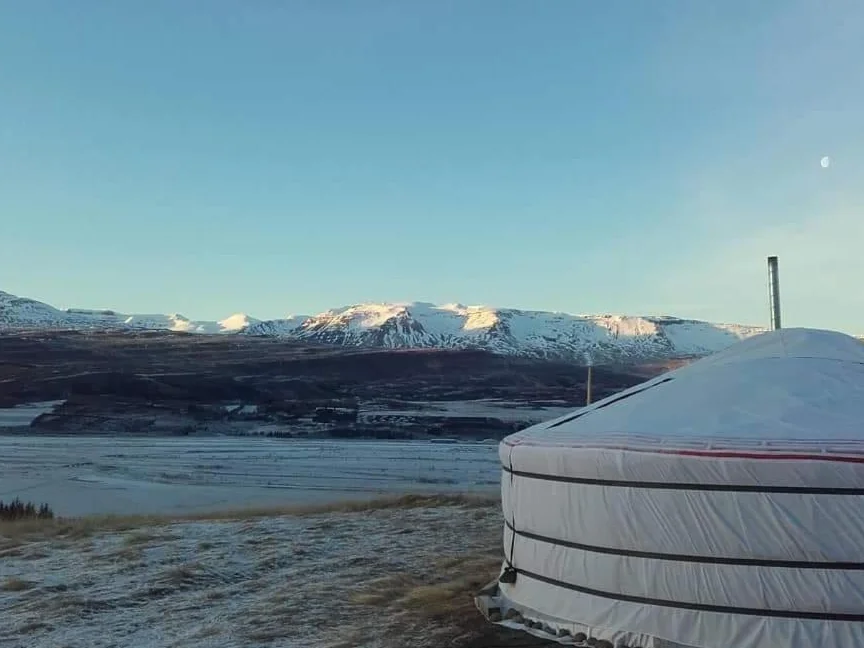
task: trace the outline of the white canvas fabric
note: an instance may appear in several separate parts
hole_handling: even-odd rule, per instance
[[[849,336],[825,331],[789,329],[765,334],[565,416],[508,436],[500,445],[506,564],[516,570],[515,583],[500,582],[498,605],[543,622],[547,630],[531,629],[537,635],[564,629],[643,648],[672,646],[758,648],[824,646],[864,646],[864,345]]]

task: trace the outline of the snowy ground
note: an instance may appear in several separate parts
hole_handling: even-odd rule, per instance
[[[111,513],[173,513],[234,508],[329,502],[391,494],[455,491],[498,494],[500,474],[496,445],[475,444],[436,445],[425,442],[306,441],[273,439],[216,437],[202,438],[141,438],[0,436],[0,501],[16,498],[49,503],[58,515],[69,516]]]
[[[539,406],[533,403],[524,403],[494,399],[475,399],[473,400],[445,401],[404,401],[405,409],[387,409],[374,404],[364,404],[358,415],[361,421],[370,417],[392,416],[397,417],[413,416],[424,417],[490,417],[505,421],[521,421],[538,422],[555,418],[573,412],[575,408],[564,404],[560,406]]]
[[[304,441],[238,438],[150,439],[0,436],[0,498],[49,502],[59,515],[113,514],[69,520],[0,523],[0,640],[2,648],[245,648],[254,646],[344,648],[385,648],[465,646],[474,635],[493,632],[472,607],[471,595],[495,576],[501,560],[498,450],[495,445],[376,442]]]
[[[6,408],[0,408],[0,428],[9,427],[28,426],[33,420],[42,415],[53,411],[55,407],[62,405],[65,401],[61,400],[32,403]]]
[[[110,520],[64,525],[33,523],[33,528],[0,526],[0,644],[6,648],[243,648],[263,645],[278,648],[386,648],[464,646],[473,634],[490,631],[471,607],[471,593],[494,576],[500,562],[501,523],[496,502],[438,498],[385,507],[367,505],[369,510],[171,523],[143,520],[126,524]]]

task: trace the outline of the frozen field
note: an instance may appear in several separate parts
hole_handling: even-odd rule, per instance
[[[500,565],[501,522],[496,502],[430,497],[391,503],[369,503],[366,510],[161,523],[146,518],[121,524],[116,520],[81,521],[72,524],[38,523],[0,527],[0,647],[12,648],[413,648],[500,646],[500,642],[477,643],[484,633],[496,632],[473,608],[470,595],[494,577]]]
[[[15,499],[49,503],[57,515],[70,516],[110,513],[151,513],[168,514],[209,510],[330,502],[392,494],[457,491],[498,494],[500,477],[496,444],[433,444],[426,442],[307,441],[249,438],[141,438],[0,436],[0,500]]]

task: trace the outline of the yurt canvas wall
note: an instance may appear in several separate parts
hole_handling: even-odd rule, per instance
[[[477,601],[494,620],[568,643],[589,639],[615,645],[651,647],[746,648],[864,646],[864,345],[848,336],[824,331],[785,329],[760,336],[565,416],[514,434],[501,443],[505,568],[499,583]]]

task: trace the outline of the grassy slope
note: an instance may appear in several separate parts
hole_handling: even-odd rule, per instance
[[[131,516],[9,523],[0,525],[0,614],[7,626],[0,633],[0,645],[33,648],[55,645],[57,641],[90,641],[96,633],[145,648],[168,646],[203,647],[214,641],[227,647],[308,645],[347,648],[359,645],[384,648],[456,646],[539,645],[534,639],[488,626],[474,609],[472,595],[496,576],[501,562],[499,505],[495,500],[450,495],[405,497],[330,506],[271,510],[249,510],[171,518]]]

